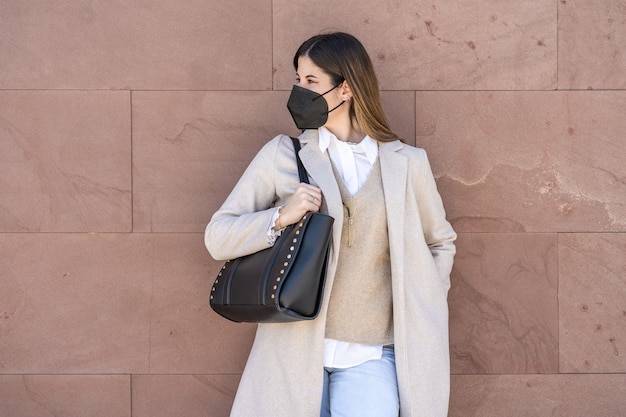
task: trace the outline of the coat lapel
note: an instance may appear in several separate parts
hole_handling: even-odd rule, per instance
[[[333,230],[333,246],[338,249],[341,239],[341,232],[343,224],[343,205],[340,193],[332,168],[330,161],[326,154],[321,152],[319,145],[317,130],[307,130],[300,138],[303,145],[305,144],[308,146],[303,146],[299,154],[303,164],[309,176],[311,182],[320,187],[328,210],[328,214],[335,219]],[[338,257],[338,251],[333,251],[333,258]]]
[[[408,165],[407,158],[397,152],[405,146],[399,141],[380,143],[379,150],[379,154],[381,169],[381,173],[386,206],[389,238],[391,254],[391,259],[401,259],[399,258],[394,258],[394,254],[401,254],[403,250],[404,235],[405,204],[407,173]]]

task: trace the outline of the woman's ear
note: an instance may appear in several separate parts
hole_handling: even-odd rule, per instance
[[[341,85],[340,87],[340,91],[341,99],[345,101],[349,101],[352,97],[352,92],[347,82],[347,81],[344,80]]]

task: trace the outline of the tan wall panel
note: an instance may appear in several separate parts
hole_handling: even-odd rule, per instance
[[[468,374],[558,373],[558,314],[557,291],[557,234],[518,234],[464,233],[459,235],[451,288],[449,296],[451,361],[452,373]]]
[[[383,2],[373,0],[338,2],[327,0],[315,3],[315,7],[305,0],[274,0],[274,66],[277,70],[273,85],[280,89],[288,88],[293,79],[292,57],[302,41],[317,33],[340,30],[354,34],[364,43],[378,71],[381,88],[389,90],[542,89],[556,88],[556,6],[553,0],[540,0],[531,2],[473,1],[417,1]]]
[[[131,222],[130,127],[130,92],[82,91],[0,91],[0,232],[48,232],[55,231],[78,232],[130,232]]]
[[[173,2],[164,0],[141,2],[111,1],[107,2],[57,1],[44,7],[36,0],[3,2],[0,9],[0,55],[4,58],[0,68],[0,88],[47,89],[207,89],[264,90],[271,89],[271,0],[222,0]]]
[[[626,234],[606,234],[566,234],[559,237],[559,257],[560,281],[559,285],[560,347],[560,372],[589,373],[626,373],[626,288]]]
[[[410,91],[383,91],[381,94],[381,99],[385,113],[388,119],[391,129],[407,143],[411,145],[415,145],[415,99],[414,92]]]
[[[624,387],[626,383],[626,375],[548,375],[452,376],[451,396],[449,417],[491,417],[495,416],[522,417],[552,416],[559,417],[614,417],[626,415],[626,403],[624,399]]]
[[[626,92],[588,92],[417,92],[417,143],[428,150],[449,217],[458,232],[559,232],[626,231],[626,191],[623,140],[626,129]]]
[[[140,375],[132,377],[133,406],[132,404],[133,417],[169,417],[174,416],[197,417],[228,417],[240,377],[236,375]]]
[[[75,417],[130,417],[130,375],[101,375],[97,376],[77,375],[0,375],[0,416],[7,417],[47,417],[52,416]]]
[[[626,22],[626,7],[622,1],[608,0],[585,1],[581,0],[560,0],[558,4],[559,54],[559,89],[626,89]]]

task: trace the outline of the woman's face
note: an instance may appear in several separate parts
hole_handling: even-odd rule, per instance
[[[316,65],[313,62],[309,57],[303,55],[298,58],[298,68],[296,74],[296,85],[310,90],[320,94],[329,93],[324,95],[330,110],[341,102],[340,93],[341,88],[333,89],[335,86],[332,82],[331,76],[329,75]],[[329,116],[333,113],[332,111]]]

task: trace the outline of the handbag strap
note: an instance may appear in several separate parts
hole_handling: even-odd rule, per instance
[[[297,164],[298,168],[298,171],[301,183],[305,183],[309,184],[308,176],[305,169],[299,156],[299,152],[301,148],[301,146],[300,142],[298,138],[290,137],[293,143],[295,151]]]

